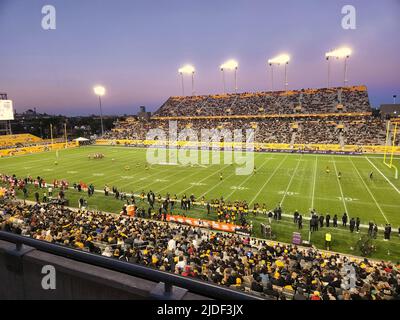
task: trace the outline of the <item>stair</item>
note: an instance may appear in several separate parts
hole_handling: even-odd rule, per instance
[[[345,144],[344,139],[343,132],[340,132],[339,135],[339,141],[341,149],[344,149]]]
[[[290,144],[290,148],[293,148],[293,146],[295,142],[296,136],[296,132],[293,132],[291,138]]]

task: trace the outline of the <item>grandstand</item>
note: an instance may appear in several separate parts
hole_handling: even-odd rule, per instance
[[[36,144],[43,141],[42,140],[42,139],[30,134],[17,134],[15,135],[0,135],[0,148],[9,148],[14,147],[19,145],[22,146],[32,144]]]
[[[156,111],[151,119],[147,121],[131,119],[119,122],[115,129],[105,134],[103,138],[107,140],[145,140],[146,134],[151,128],[158,128],[167,129],[169,120],[178,120],[178,129],[189,128],[197,129],[206,128],[246,129],[251,128],[256,129],[255,141],[259,143],[289,144],[291,149],[317,144],[324,145],[338,145],[343,149],[346,145],[357,146],[377,146],[385,144],[385,121],[372,116],[372,109],[369,102],[367,88],[363,86],[311,89],[283,92],[267,92],[181,97],[171,97]]]

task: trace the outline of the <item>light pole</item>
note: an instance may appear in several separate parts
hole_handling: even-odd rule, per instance
[[[288,60],[285,64],[285,91],[289,90],[288,89],[288,85],[287,72]]]
[[[182,96],[184,96],[185,95],[184,90],[184,74],[189,74],[191,75],[192,89],[192,95],[194,95],[194,80],[195,68],[191,65],[186,65],[178,69],[178,71],[181,76],[182,92]]]
[[[235,89],[234,87],[235,93],[237,93],[238,87],[237,82],[237,78],[238,62],[235,60],[232,59],[227,61],[220,66],[220,69],[222,73],[223,80],[224,94],[226,93],[225,73],[225,70],[229,70],[234,71],[234,75]]]
[[[192,76],[192,96],[196,95],[195,94],[194,80],[194,76],[195,72],[193,69]]]
[[[344,60],[344,87],[346,87],[348,82],[347,76],[348,68],[347,62],[349,57],[349,55],[345,57]]]
[[[238,69],[236,65],[234,72],[235,84],[235,92],[236,94],[238,89],[237,82],[237,69]]]
[[[182,96],[184,96],[185,95],[184,90],[184,81],[183,74],[184,73],[180,72],[181,78],[181,82],[182,92]]]
[[[105,95],[105,88],[102,86],[95,86],[93,89],[95,94],[98,96],[99,100],[100,117],[101,123],[101,129],[102,137],[104,134],[103,117],[102,108],[102,104],[101,97]]]
[[[393,104],[396,104],[396,101],[397,95],[393,95]]]
[[[274,81],[273,68],[273,64],[271,63],[269,63],[269,65],[271,68],[271,90],[273,93],[274,89]]]
[[[326,56],[326,59],[328,63],[328,68],[327,83],[327,88],[331,87],[330,86],[330,63],[331,65],[330,61],[329,56]]]
[[[225,69],[221,68],[222,75],[223,87],[223,93],[226,94],[226,88],[225,75],[224,70]]]
[[[344,58],[344,77],[343,82],[344,80],[344,86],[346,86],[348,82],[347,74],[348,72],[348,60],[352,54],[352,50],[351,49],[346,47],[343,47],[338,49],[332,50],[330,51],[325,54],[326,59],[328,62],[328,87],[330,87],[330,58],[332,58],[333,57],[337,59]]]
[[[286,54],[282,54],[280,55],[275,57],[267,61],[268,63],[271,67],[271,77],[272,87],[272,91],[274,90],[273,75],[273,66],[274,64],[280,66],[278,65],[284,64],[284,83],[285,91],[289,90],[288,89],[288,81],[287,70],[288,64],[290,60],[290,56]]]

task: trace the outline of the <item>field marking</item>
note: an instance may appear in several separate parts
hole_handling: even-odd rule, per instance
[[[233,172],[233,173],[229,175],[223,180],[218,182],[218,183],[213,186],[215,187],[213,187],[200,195],[199,197],[203,197],[204,196],[208,193],[213,190],[222,183],[223,183],[225,179],[227,179],[234,175],[235,172]],[[198,182],[203,182],[204,180],[205,179],[201,180]],[[229,166],[228,164],[226,167],[225,165],[225,168]],[[220,169],[218,172],[221,171]],[[186,188],[185,191],[187,190]]]
[[[286,155],[282,161],[280,163],[275,169],[271,175],[268,179],[263,185],[257,193],[249,203],[249,206],[254,202],[263,190],[265,187],[275,174],[282,165],[285,160],[287,159],[288,155]]]
[[[337,182],[339,186],[341,197],[345,211],[347,214],[349,218],[351,218],[350,217],[347,206],[345,200],[345,198],[341,184],[341,183],[338,176],[338,172],[337,168],[336,163],[333,157],[332,156],[335,171],[336,177]]]
[[[152,170],[152,172],[156,171],[156,172],[149,175],[148,176],[137,179],[137,181],[142,181],[147,179],[156,175],[161,175],[164,173],[168,172],[171,168],[167,168],[160,170],[156,169]],[[133,174],[133,177],[139,176],[144,173],[141,167],[140,169],[135,171],[137,172]],[[126,187],[133,183],[132,182],[131,180],[130,182],[123,184],[118,187],[122,190]],[[114,180],[112,181],[108,181],[107,184],[111,184],[111,185],[118,181],[119,179]],[[171,177],[180,172],[177,172],[171,175],[167,175],[163,178]],[[151,183],[146,185],[141,188],[147,187],[153,184],[154,182]],[[118,174],[116,174],[108,177],[108,178],[118,176]],[[133,170],[137,169],[137,166],[132,167],[134,168],[130,168]],[[135,157],[135,161],[140,159]]]
[[[206,180],[218,173],[225,169],[229,167],[231,165],[225,165],[220,169],[207,176],[199,181],[197,182],[200,183],[201,183]],[[222,181],[221,181],[212,188],[208,190],[199,196],[200,197],[204,196],[206,193],[214,189],[215,189],[215,187],[219,185]],[[183,193],[190,189],[194,187],[192,184],[191,186],[190,186],[179,192],[177,193]],[[227,177],[228,178],[234,174],[233,172],[232,174]]]
[[[188,175],[186,175],[182,178],[178,180],[171,184],[170,184],[163,188],[158,190],[158,192],[159,192],[166,189],[167,188],[168,188],[172,185],[174,185],[182,181],[199,173],[199,171],[195,170],[194,171],[192,174]]]
[[[288,184],[286,189],[284,193],[281,202],[280,200],[280,205],[281,207],[286,197],[290,187],[296,174],[298,168],[301,162],[299,158],[298,161],[298,162],[294,171]]]
[[[388,224],[389,222],[384,213],[379,204],[376,200],[374,196],[369,188],[363,179],[357,168],[351,158],[349,156],[350,161],[355,169],[357,173],[365,187],[368,192],[374,201],[379,210],[386,221]]]
[[[197,182],[193,182],[191,183],[190,184],[190,185],[197,186],[204,186],[208,184]]]
[[[368,157],[365,157],[366,160],[381,174],[385,179],[395,190],[396,191],[400,194],[400,190],[383,174],[380,169],[376,167],[375,164],[368,159]]]
[[[175,172],[162,177],[163,178],[171,178],[182,173],[181,171],[177,171]],[[152,181],[148,184],[141,187],[141,189],[144,189],[148,187],[154,185],[152,184],[157,184],[156,180],[152,179]],[[149,176],[148,177],[148,178],[152,176],[160,174],[162,172],[169,172],[170,168],[163,170],[160,172],[158,172]],[[158,190],[161,191],[170,186],[176,184],[179,180],[172,184],[169,184],[168,186],[161,189]],[[192,174],[188,176],[185,176],[185,179],[186,178],[191,176],[195,174]],[[125,186],[129,185],[129,183],[125,185]],[[163,180],[162,179],[159,179],[159,180]],[[163,179],[164,180],[166,180],[167,179]]]
[[[361,201],[358,199],[354,199],[350,200],[351,198],[346,197],[345,200],[346,202],[355,201],[357,205],[358,204],[362,205],[375,206],[374,202]],[[330,197],[332,198],[322,197],[316,196],[315,199],[318,200],[329,201],[336,202],[340,202],[342,201],[341,197]],[[297,193],[292,194],[289,191],[288,195],[290,195],[294,198],[307,199],[309,199],[309,197],[299,194],[295,194]],[[381,206],[394,208],[398,208],[400,206],[391,204],[381,203]],[[278,194],[283,194],[284,191],[279,191]],[[318,208],[317,211],[321,211]]]
[[[382,153],[382,157],[370,156],[368,157],[374,159],[378,159],[383,160],[383,155]],[[393,157],[393,159],[398,160],[400,160],[400,157]],[[366,155],[365,157],[367,157]]]
[[[295,192],[291,192],[287,191],[287,192],[282,190],[280,191],[278,191],[277,194],[282,195],[286,194],[290,196],[297,196],[301,193]],[[302,197],[305,198],[307,197]]]
[[[240,185],[238,186],[234,185],[230,187],[231,190],[235,190],[232,192],[239,191],[249,190],[249,188],[245,187],[241,187]]]
[[[247,182],[250,178],[254,177],[254,174],[252,173],[244,180],[238,185],[240,186],[236,186],[237,188],[233,190],[230,194],[226,196],[226,199],[228,199],[237,191],[241,191],[238,188],[242,187],[243,184]],[[273,158],[268,158],[267,156],[263,163],[260,167],[259,169],[260,169],[268,162]],[[232,190],[232,187],[231,188]]]
[[[66,163],[66,164],[63,169],[66,167],[69,167],[74,165],[72,159],[80,159],[86,156],[83,156],[84,152],[81,151],[83,150],[75,149],[70,149],[66,150],[63,150],[64,155],[60,157],[62,158],[60,159],[64,159],[64,162],[71,161],[71,163]],[[129,157],[134,161],[133,159],[137,158],[141,159],[143,155],[142,153],[136,154],[136,150],[134,149],[122,148],[119,149],[125,149],[127,153],[127,156],[120,157],[122,158],[117,160],[120,161],[126,161],[125,159]],[[54,152],[49,152],[45,155],[42,153],[39,155],[45,159],[38,160],[36,159],[31,162],[47,161],[51,161],[52,160],[54,156]],[[259,155],[262,156],[267,155],[269,154],[274,155],[276,159],[283,159],[285,155],[286,154],[280,155],[275,155],[275,153],[263,153]],[[109,168],[110,166],[108,163],[106,164],[99,162],[94,164],[99,164],[98,165],[103,168]],[[93,165],[93,161],[88,161],[88,163],[83,163],[85,167]],[[319,157],[323,157],[327,155],[312,155],[310,156],[316,157],[316,162],[318,161],[318,157],[321,160]],[[349,180],[351,181],[358,180],[357,176],[356,174],[354,179],[348,179],[345,178],[346,182]],[[380,203],[382,209],[385,209],[385,206],[389,206],[394,207],[393,205],[385,205],[382,203]],[[116,150],[109,150],[108,152],[113,155],[116,153]],[[375,188],[366,181],[368,185],[371,189],[371,191],[375,189]],[[27,159],[35,158],[34,157],[39,154],[31,154],[32,157]],[[386,184],[387,188],[390,189],[393,187],[388,184]],[[340,157],[335,156],[335,159],[339,159],[344,156],[338,156]],[[104,180],[105,179],[100,179],[99,186]],[[373,201],[369,202],[365,202],[374,205]],[[137,173],[136,176],[140,175],[142,173]],[[8,161],[8,158],[4,158],[4,160]],[[114,176],[112,175],[107,177],[107,178],[112,177]],[[89,148],[84,150],[87,152],[90,147]],[[71,153],[72,156],[69,156],[68,153]],[[35,166],[35,167],[37,171],[38,166]],[[11,164],[15,167],[15,163]],[[299,169],[298,169],[297,173],[301,170]],[[353,160],[354,161],[354,157],[351,157]],[[297,157],[300,154],[296,154]],[[316,200],[319,197],[315,197]],[[370,157],[371,159],[375,157],[371,157]],[[337,161],[338,163],[341,161]],[[59,171],[58,169],[55,171]],[[23,159],[26,160],[27,158]],[[111,154],[110,157],[112,157]],[[355,163],[357,163],[356,160]],[[342,182],[345,183],[345,181]],[[375,181],[372,182],[375,183]],[[53,175],[55,174],[54,172]]]
[[[128,160],[131,161],[139,161],[139,160],[141,156],[137,155],[132,156],[131,154],[127,153],[126,155],[118,159],[119,160],[124,162]],[[117,182],[121,179],[115,179],[111,181],[110,182],[110,178],[117,177],[122,173],[120,172],[118,172],[118,173],[105,176],[108,181],[104,181],[104,183],[105,184],[109,184],[111,185],[115,183],[113,182]],[[108,165],[107,166],[104,162],[99,165],[101,166],[96,168],[100,169],[105,170]],[[143,172],[140,171],[135,174],[132,175],[135,176],[142,174],[141,173]],[[115,165],[116,164],[112,163],[112,167],[115,167]],[[121,164],[121,169],[122,171],[123,164]],[[99,181],[99,182],[103,182],[103,181]],[[86,164],[85,166],[82,167],[86,167]],[[126,186],[127,184],[123,185]]]
[[[73,156],[68,155],[68,154],[61,157],[62,167],[63,171],[70,168],[75,168],[76,164],[73,160],[77,159],[81,160],[83,159],[87,159],[86,149],[71,148],[63,151],[79,151],[79,153],[73,153]],[[31,160],[30,163],[35,162],[52,161],[54,156],[48,157],[47,156],[42,159]],[[93,161],[88,161],[90,162],[86,164],[82,164],[79,168],[82,169],[93,166]],[[84,175],[79,178],[83,181],[94,177],[90,174],[87,174],[89,175]],[[133,158],[131,154],[128,154],[120,158],[123,159],[130,159],[130,157],[137,160],[136,154]],[[42,167],[41,165],[32,167],[34,171],[35,170],[40,171]],[[33,157],[38,154],[38,155],[42,155],[46,152],[40,152],[42,153],[28,154]],[[104,166],[104,161],[100,166],[96,167],[101,170]],[[15,167],[16,163],[12,163],[5,166],[11,166],[11,165]],[[64,164],[63,160],[65,160],[68,159],[68,164]],[[107,176],[107,178],[113,177],[119,174],[115,174],[110,176]],[[53,153],[53,151],[50,151],[49,154]]]
[[[314,175],[313,180],[312,196],[311,199],[311,209],[314,209],[315,195],[316,178],[317,173],[318,157],[319,156],[316,156],[315,161]]]

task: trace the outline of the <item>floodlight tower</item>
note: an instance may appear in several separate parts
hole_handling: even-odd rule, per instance
[[[192,87],[192,94],[193,96],[195,92],[194,89],[194,80],[195,68],[191,65],[186,65],[177,70],[181,76],[182,90],[182,96],[184,96],[184,74],[186,74],[191,75]]]
[[[352,54],[352,50],[347,47],[344,47],[330,51],[325,54],[326,59],[328,62],[328,78],[327,83],[329,88],[330,86],[330,58],[335,58],[337,59],[344,58],[344,86],[346,86],[348,82],[347,74],[348,72],[348,60]]]
[[[282,64],[284,65],[284,76],[285,78],[284,83],[285,91],[289,90],[288,89],[288,85],[287,68],[288,64],[290,60],[290,56],[286,54],[282,54],[270,59],[267,61],[269,66],[271,67],[271,75],[272,91],[274,90],[273,75],[273,65],[278,65],[278,66]]]
[[[222,73],[223,81],[224,95],[226,92],[225,74],[225,70],[229,70],[234,71],[235,90],[235,92],[236,94],[238,89],[237,82],[237,78],[238,62],[235,60],[232,59],[227,61],[220,66],[220,69]]]
[[[104,87],[99,85],[100,86],[95,86],[93,89],[95,94],[98,96],[99,100],[100,117],[101,121],[101,131],[102,135],[104,135],[104,131],[103,120],[102,106],[101,97],[105,95],[105,89]]]

